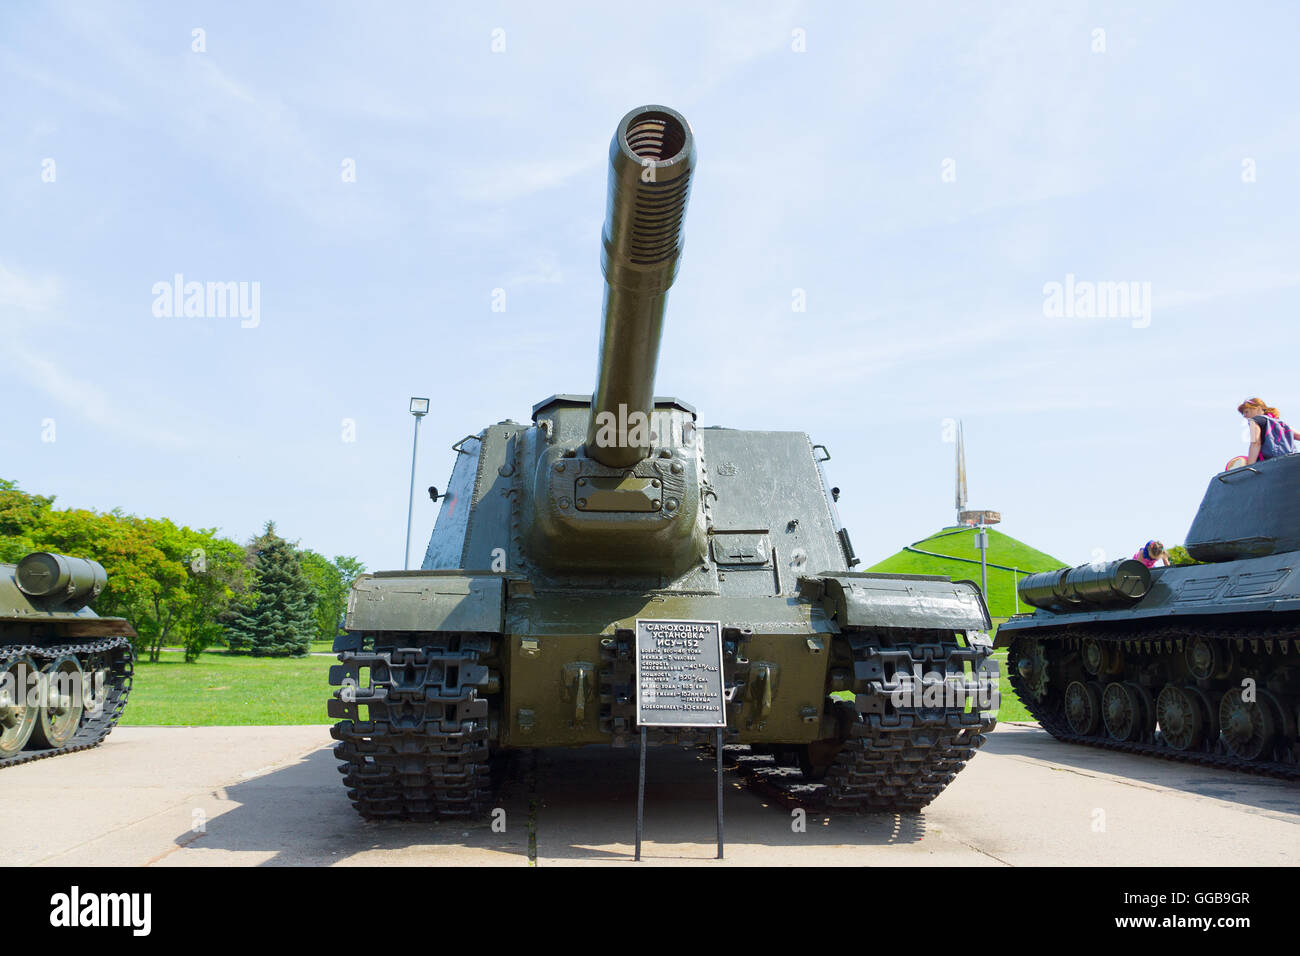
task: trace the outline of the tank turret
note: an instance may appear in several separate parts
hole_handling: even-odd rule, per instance
[[[1185,546],[1190,556],[1198,561],[1220,562],[1300,551],[1300,455],[1289,455],[1222,472],[1211,479],[1186,537]]]

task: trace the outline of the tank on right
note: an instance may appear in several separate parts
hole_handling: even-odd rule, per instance
[[[1036,609],[1001,625],[994,646],[1007,648],[1011,686],[1040,725],[1060,740],[1294,779],[1300,778],[1300,499],[1300,454],[1229,470],[1212,477],[1186,538],[1185,549],[1200,564],[1150,568],[1134,559],[1043,572],[1026,577],[1019,586],[1020,599]]]

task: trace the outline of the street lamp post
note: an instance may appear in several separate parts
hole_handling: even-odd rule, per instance
[[[977,529],[976,544],[981,553],[981,582],[982,592],[987,603],[988,596],[987,585],[987,561],[986,561],[988,542],[987,529],[982,520]]]
[[[416,461],[416,454],[418,446],[418,434],[420,422],[423,416],[428,413],[430,401],[428,398],[421,398],[411,397],[409,409],[415,420],[411,470],[410,488],[408,494],[408,517],[404,558],[404,570],[409,570],[409,554],[412,524]]]

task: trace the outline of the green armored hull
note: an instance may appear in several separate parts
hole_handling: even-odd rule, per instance
[[[652,395],[665,297],[676,271],[695,151],[691,131],[679,113],[646,106],[625,116],[611,144],[610,197],[604,232],[605,311],[596,389],[592,395],[556,395],[535,406],[530,423],[501,422],[457,443],[452,477],[420,571],[365,575],[352,588],[330,705],[342,773],[356,809],[369,818],[475,816],[490,804],[490,758],[512,748],[631,744],[638,739],[637,707],[636,636],[638,622],[680,622],[719,630],[727,740],[771,751],[827,785],[832,805],[879,810],[917,809],[930,801],[952,780],[995,723],[997,671],[989,659],[988,612],[975,585],[936,577],[860,574],[821,469],[829,455],[803,433],[701,428],[690,404]],[[689,739],[698,731],[659,727],[650,740]]]
[[[132,673],[131,624],[120,618],[99,618],[89,606],[107,583],[104,569],[95,561],[38,551],[23,558],[17,565],[0,564],[0,768],[90,747],[102,741],[117,723],[129,694]]]

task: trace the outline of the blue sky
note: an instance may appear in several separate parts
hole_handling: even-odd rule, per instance
[[[1300,283],[1300,71],[1292,50],[1300,21],[1295,4],[752,4],[664,7],[601,4],[21,4],[0,11],[0,402],[0,474],[68,505],[165,516],[246,539],[272,517],[284,534],[322,552],[357,554],[372,568],[401,567],[410,461],[409,395],[429,395],[435,409],[422,426],[417,485],[446,485],[456,440],[500,419],[527,420],[532,404],[552,393],[591,390],[600,320],[599,231],[604,209],[607,143],[620,116],[641,103],[667,103],[691,120],[699,152],[681,272],[670,297],[657,391],[693,402],[704,425],[802,430],[830,448],[842,516],[868,563],[952,521],[952,445],[944,441],[944,419],[965,420],[971,506],[1002,510],[1004,531],[1073,563],[1130,553],[1151,536],[1181,542],[1209,477],[1244,447],[1237,403],[1256,393],[1300,421],[1295,315]],[[155,316],[153,286],[180,273],[189,281],[259,283],[260,319]],[[1044,284],[1076,280],[1150,283],[1150,319],[1046,317]],[[424,496],[415,505],[414,561],[422,552],[436,509]],[[505,312],[492,312],[493,289],[505,289]]]

